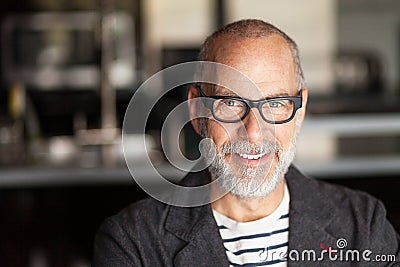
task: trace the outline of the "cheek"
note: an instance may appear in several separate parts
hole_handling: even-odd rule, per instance
[[[219,147],[224,144],[230,141],[232,136],[231,132],[233,132],[229,129],[229,125],[226,124],[224,125],[214,120],[210,119],[209,119],[207,123],[208,134],[210,138],[214,141],[217,147]]]
[[[276,140],[280,146],[282,146],[284,150],[287,150],[288,148],[291,144],[295,134],[296,129],[296,125],[293,120],[292,122],[280,125],[277,125],[276,128]]]

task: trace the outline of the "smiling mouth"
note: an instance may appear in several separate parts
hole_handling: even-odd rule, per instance
[[[246,159],[253,160],[257,160],[265,156],[268,153],[256,154],[244,154],[238,153],[237,156],[238,154],[241,158]]]
[[[236,164],[238,166],[245,166],[249,167],[254,168],[258,167],[262,165],[268,164],[272,158],[271,159],[272,154],[270,153],[249,154],[245,153],[233,153],[232,163]]]
[[[241,168],[243,167],[250,168],[255,168],[262,167],[266,168],[266,165],[271,164],[274,158],[273,155],[275,154],[271,152],[269,153],[248,154],[246,153],[233,153],[230,155],[231,157],[229,160],[231,164]]]

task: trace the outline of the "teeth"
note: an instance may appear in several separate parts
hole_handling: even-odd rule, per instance
[[[254,155],[248,154],[239,154],[240,157],[247,159],[258,159],[264,156],[267,153],[262,153],[264,154],[258,154]]]

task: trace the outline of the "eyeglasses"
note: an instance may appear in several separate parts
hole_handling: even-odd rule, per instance
[[[302,107],[302,90],[299,91],[299,96],[280,97],[270,98],[254,101],[242,98],[227,96],[206,96],[198,85],[197,87],[206,107],[211,110],[213,117],[220,122],[229,123],[234,123],[243,120],[249,113],[251,108],[257,108],[259,111],[263,120],[271,124],[282,124],[288,122],[293,119],[297,110]]]

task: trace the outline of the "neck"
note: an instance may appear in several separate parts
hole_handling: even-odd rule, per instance
[[[285,180],[283,179],[272,192],[267,196],[263,198],[241,198],[230,193],[227,194],[221,198],[211,203],[212,208],[223,215],[232,219],[239,222],[247,222],[256,220],[267,216],[271,214],[276,210],[283,199],[284,194],[284,190]]]

